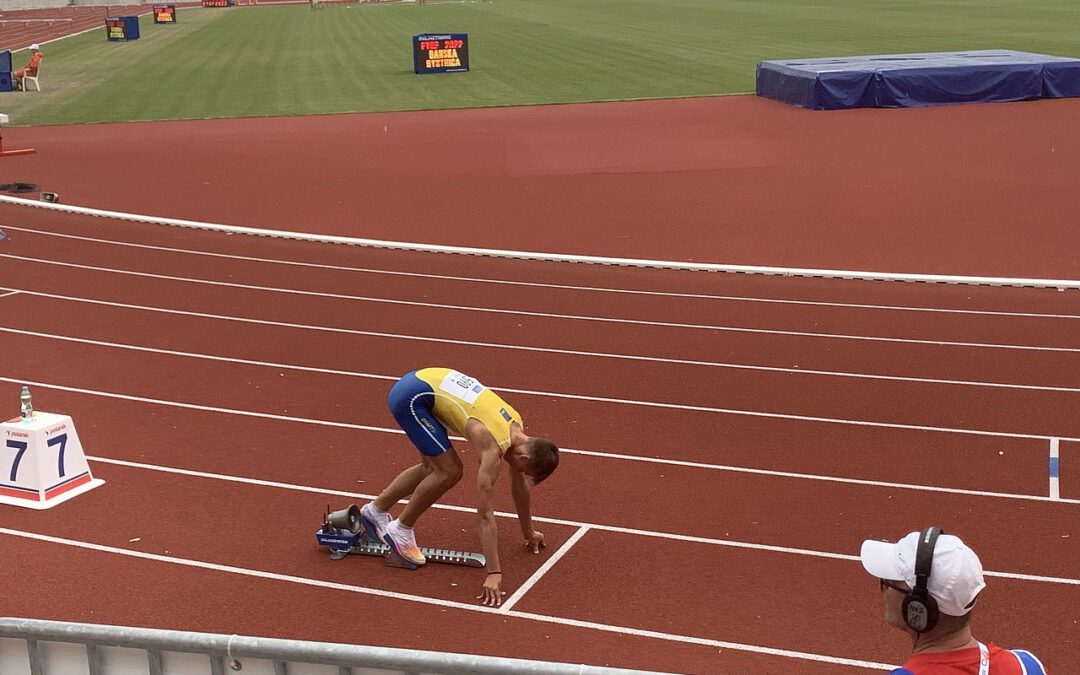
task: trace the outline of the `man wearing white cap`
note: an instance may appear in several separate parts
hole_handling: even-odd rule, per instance
[[[860,556],[864,568],[879,579],[884,602],[885,622],[914,636],[913,654],[893,675],[1045,675],[1045,669],[1034,655],[1024,650],[1007,650],[975,640],[971,630],[971,611],[985,585],[981,563],[976,554],[957,537],[945,534],[939,528],[929,527],[919,532],[912,532],[894,544],[870,540],[863,542]]]
[[[26,66],[22,69],[17,70],[13,72],[14,82],[17,89],[23,90],[23,80],[24,76],[37,77],[40,62],[44,58],[39,46],[37,43],[30,45],[31,57]]]

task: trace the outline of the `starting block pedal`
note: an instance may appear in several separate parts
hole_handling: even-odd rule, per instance
[[[378,541],[363,528],[359,515],[359,508],[352,504],[346,509],[334,512],[327,511],[323,526],[315,533],[319,545],[329,547],[331,560],[339,560],[351,554],[375,556],[383,557],[387,566],[409,569],[416,569],[417,565],[405,560],[392,551],[388,545]],[[429,562],[459,565],[476,568],[483,568],[486,564],[486,558],[483,554],[455,550],[421,547],[421,551]]]

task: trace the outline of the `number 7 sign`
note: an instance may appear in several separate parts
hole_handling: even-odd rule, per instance
[[[49,508],[100,485],[105,481],[93,478],[72,420],[69,416],[38,412],[29,420],[15,419],[0,425],[0,504],[8,504],[41,510]]]

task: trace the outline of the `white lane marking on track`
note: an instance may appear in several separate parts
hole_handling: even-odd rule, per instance
[[[0,381],[89,395],[197,410],[327,426],[403,434],[400,430],[324,420],[210,406],[136,396],[22,379],[0,377]],[[729,409],[667,404],[653,404],[673,408],[747,416],[867,427],[937,432],[1003,438],[1049,440],[1054,437],[1064,441],[1080,442],[1080,438],[1057,434],[1053,435],[1028,434],[902,424],[896,423],[871,422],[830,418],[802,416]],[[634,405],[644,405],[640,402],[621,399],[600,399],[605,402],[618,402]],[[459,437],[451,437],[457,440],[465,440]],[[530,393],[523,390],[517,390],[521,393]],[[541,394],[549,397],[556,394]]]
[[[667,466],[676,466],[774,477],[821,481],[875,487],[889,488],[971,496],[1026,500],[1042,502],[1053,501],[1080,504],[1080,499],[1067,499],[1053,500],[1047,496],[968,489],[852,478],[746,467],[631,455],[619,453],[560,448],[560,452],[567,454],[659,464]]]
[[[508,309],[424,302],[325,292],[235,283],[148,273],[30,258],[0,253],[0,258],[9,258],[25,262],[160,280],[274,293],[405,306],[521,316],[575,320],[664,327],[709,330],[726,330],[729,328],[712,325],[640,320],[596,316],[550,313]]]
[[[836,553],[823,551],[667,533],[655,530],[644,530],[540,516],[533,516],[533,521],[570,527],[604,531],[640,537],[647,537],[760,551],[851,561],[859,561],[858,555]],[[87,458],[103,463],[160,472],[304,492],[369,500],[374,499],[376,495],[328,489],[185,469],[92,456]],[[1021,580],[1072,585],[1080,585],[1080,579],[1013,573],[985,571],[984,575],[1012,578]],[[476,508],[437,503],[432,508],[463,513],[474,514]],[[495,511],[495,516],[509,519],[517,519],[517,513]],[[1080,504],[1080,500],[1060,500],[1060,503]],[[1048,501],[1045,497],[1038,501]]]
[[[859,561],[859,555],[846,554],[799,548],[668,533],[652,529],[646,530],[533,515],[532,520],[536,522],[637,536],[760,551],[850,561]],[[89,460],[125,467],[179,475],[316,494],[337,496],[371,501],[376,495],[309,486],[172,467],[88,455]],[[1000,576],[1038,582],[1080,585],[1080,579],[986,571],[987,576]],[[436,503],[430,508],[475,515],[476,508],[440,503]],[[494,511],[496,517],[517,520],[517,513]],[[1080,500],[1061,500],[1057,503],[1080,504]],[[1050,501],[1044,496],[1037,501]]]
[[[838,483],[859,486],[909,490],[980,497],[1010,499],[1039,502],[1058,502],[1066,504],[1080,504],[1080,499],[1055,499],[1041,495],[1020,494],[881,481],[792,472],[648,457],[564,448],[559,451],[566,454],[672,466],[772,477]],[[170,470],[165,467],[100,457],[93,457],[102,462],[158,470]],[[404,432],[388,429],[364,429],[366,430],[400,434]],[[358,495],[367,499],[374,499],[376,495]],[[195,472],[191,475],[222,476]],[[280,487],[289,484],[274,484]],[[354,493],[340,493],[348,496]],[[242,482],[247,479],[236,479]]]
[[[202,251],[117,241],[40,230],[29,228],[8,226],[9,229],[49,236],[127,247],[225,259],[319,269],[476,283],[595,292],[726,301],[876,310],[997,316],[1027,318],[1080,319],[1080,315],[943,308],[816,301],[705,294],[683,293],[546,283],[433,274],[360,267],[323,264]]]
[[[362,267],[324,264],[210,252],[125,242],[43,231],[30,228],[4,226],[10,229],[43,235],[67,238],[106,244],[225,259],[300,267],[319,270],[342,271],[474,283],[610,293],[651,296],[702,299],[740,300],[744,298],[719,296],[708,294],[680,293],[644,290],[640,289],[627,289],[532,282],[401,271]],[[782,300],[763,300],[767,302],[786,302]],[[1036,314],[1032,316],[1052,316]]]
[[[0,289],[16,291],[24,295],[121,308],[244,323],[355,335],[361,335],[397,339],[549,353],[567,354],[668,363],[678,363],[694,365],[709,365],[709,362],[668,358],[611,354],[578,350],[571,350],[427,337],[354,329],[308,325],[276,321],[206,313],[100,300],[58,294],[5,287]],[[797,333],[756,329],[730,329],[734,332],[765,333],[789,336],[846,339],[861,341],[928,345],[1073,353],[1080,353],[1080,348],[1006,345],[999,344],[948,342],[908,339],[852,336],[832,334]]]
[[[384,380],[396,380],[398,377],[337,369],[322,368],[213,355],[202,353],[163,349],[18,329],[0,326],[0,332],[113,348],[213,361],[325,374]],[[717,362],[697,362],[693,365],[727,369],[746,370],[789,374],[934,384],[1073,393],[1080,393],[1080,388],[960,380],[883,375],[797,368],[788,368]],[[601,400],[596,397],[566,394],[553,394],[561,397],[582,400]],[[492,388],[507,392],[544,394],[544,392],[533,392],[494,386]],[[657,403],[639,402],[644,405],[666,405]],[[603,354],[610,357],[623,355]]]
[[[615,453],[561,448],[562,453],[613,459],[741,473],[808,480],[943,493],[1034,501],[1056,501],[1062,503],[1080,503],[1080,500],[1064,499],[1053,500],[1048,496],[1005,493],[988,491],[920,485],[789,472],[659,458],[637,456]],[[0,381],[19,383],[77,393],[181,408],[251,417],[400,435],[405,432],[398,429],[320,420],[205,406],[125,395],[0,377]],[[1039,437],[1003,434],[991,432],[972,432],[964,430],[936,429],[942,431],[1002,437],[1048,439],[1052,437]],[[1080,442],[1080,438],[1057,437],[1063,440]],[[452,436],[454,440],[462,441],[466,439]]]
[[[416,341],[546,353],[563,354],[665,363],[675,363],[693,365],[710,365],[706,362],[683,359],[611,354],[596,352],[525,346],[518,346],[495,343],[438,338],[344,328],[319,326],[205,313],[99,300],[19,289],[14,289],[25,295],[98,305],[208,319],[267,326],[334,333]]]
[[[323,580],[250,569],[177,557],[148,553],[0,527],[0,534],[26,539],[164,563],[341,591],[350,592],[467,611],[497,615],[634,636],[777,656],[865,668],[890,669],[889,665],[852,659],[681,635],[584,621],[554,616],[523,612],[501,612],[496,608],[451,601]]]
[[[129,271],[28,258],[0,253],[0,258],[4,257],[34,263],[67,267],[170,281],[226,287],[272,293],[279,293],[376,303],[473,312],[596,322],[736,333],[761,334],[908,344],[1049,351],[1080,352],[1080,348],[1075,348],[952,341],[941,341],[918,339],[797,331],[640,320],[582,315],[563,314],[409,301],[344,294],[329,293],[186,278]]]
[[[1069,504],[1080,504],[1080,499],[1053,499],[1049,496],[998,492],[882,481],[812,474],[707,463],[630,455],[625,454],[562,448],[561,452],[565,454],[673,466],[772,477],[837,483],[881,488],[910,490],[981,497],[1012,499],[1039,502],[1059,502]],[[403,431],[386,428],[368,428],[362,430],[403,435]],[[112,460],[105,458],[97,458],[103,461],[123,464],[123,460]],[[149,468],[161,468],[151,465],[144,465]],[[138,464],[128,463],[132,466],[143,466]],[[375,496],[368,496],[370,500]]]
[[[12,291],[0,294],[0,298],[3,298],[11,296],[16,295],[20,292],[18,291]]]
[[[590,530],[591,526],[586,525],[581,527],[570,537],[564,542],[562,546],[539,567],[503,604],[499,609],[503,612],[509,612],[518,601],[541,580],[546,573]]]

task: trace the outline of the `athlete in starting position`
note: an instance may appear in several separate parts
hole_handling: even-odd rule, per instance
[[[487,576],[479,598],[485,605],[498,606],[502,601],[502,579],[492,492],[504,460],[510,468],[512,494],[526,546],[535,553],[545,546],[544,535],[531,526],[531,488],[545,479],[557,468],[559,456],[558,448],[549,440],[525,435],[520,415],[498,395],[471,377],[447,368],[426,368],[407,373],[392,388],[388,397],[389,407],[396,420],[421,453],[421,462],[401,472],[374,501],[362,507],[361,516],[365,528],[374,533],[404,559],[419,565],[426,560],[416,544],[413,528],[418,518],[463,477],[463,463],[449,440],[448,430],[466,438],[479,455],[478,490],[478,509],[480,538],[487,565]],[[392,520],[388,511],[394,504],[411,495],[398,520]]]

